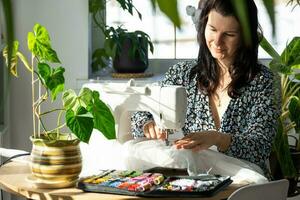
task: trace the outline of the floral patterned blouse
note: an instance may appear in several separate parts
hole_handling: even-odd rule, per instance
[[[279,105],[279,101],[275,100],[279,90],[274,87],[273,74],[267,67],[261,65],[261,70],[248,85],[240,89],[241,95],[237,98],[231,99],[227,108],[221,120],[221,126],[219,131],[227,134],[231,134],[231,143],[225,154],[233,157],[246,160],[261,167],[267,176],[270,175],[267,169],[266,165],[271,149],[271,145],[276,132],[277,120],[280,112]],[[185,87],[187,92],[187,109],[185,125],[183,128],[183,132],[185,135],[191,132],[195,132],[216,129],[209,104],[209,100],[208,96],[202,93],[197,87],[196,76],[190,82],[189,77],[191,69],[196,65],[196,61],[185,61],[174,65],[169,69],[161,83],[163,85],[180,85]],[[135,112],[132,116],[132,133],[135,138],[144,136],[143,131],[143,125],[147,122],[154,119],[149,112]]]

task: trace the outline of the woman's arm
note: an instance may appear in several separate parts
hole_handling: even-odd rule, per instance
[[[247,105],[250,106],[246,115],[240,116],[233,116],[229,123],[236,123],[237,118],[245,118],[246,124],[236,128],[232,128],[232,124],[228,126],[228,132],[223,133],[213,130],[191,133],[179,140],[175,142],[176,147],[179,148],[191,149],[196,151],[200,150],[207,149],[213,145],[217,146],[219,151],[225,153],[230,156],[241,159],[244,159],[262,166],[269,156],[271,149],[272,142],[277,130],[277,121],[280,111],[280,91],[279,93],[280,87],[276,88],[273,87],[273,80],[271,78],[260,83],[256,89],[255,95],[251,95],[250,104],[248,101]],[[238,132],[233,132],[235,130]]]
[[[231,143],[231,135],[218,132],[219,131],[212,130],[208,130],[210,131],[204,131],[192,133],[190,133],[179,140],[175,141],[175,145],[177,149],[182,149],[180,148],[186,149],[190,149],[194,151],[206,150],[207,149],[214,145],[221,151],[226,151],[229,147]]]
[[[278,88],[274,87],[274,80],[270,78],[270,79],[265,81],[258,87],[256,93],[258,94],[254,96],[253,95],[251,100],[253,103],[249,109],[249,112],[244,116],[239,117],[245,117],[247,125],[235,133],[231,132],[231,143],[228,149],[223,152],[231,156],[238,158],[244,159],[253,163],[259,164],[261,167],[268,158],[270,154],[271,150],[272,142],[277,130],[277,120],[279,116],[280,112],[280,89],[279,85]]]

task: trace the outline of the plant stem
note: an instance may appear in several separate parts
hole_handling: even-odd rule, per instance
[[[65,111],[65,109],[59,108],[57,109],[55,109],[48,111],[45,112],[40,114],[40,116],[44,115],[57,111]]]
[[[67,123],[63,123],[63,124],[59,126],[54,129],[48,131],[48,133],[50,133],[58,129],[59,129],[63,128],[66,124]]]
[[[33,132],[34,138],[37,138],[36,130],[35,115],[35,110],[34,106],[35,100],[35,88],[34,83],[35,85],[34,80],[34,56],[32,53],[31,64],[32,68],[31,75],[32,85],[31,83],[32,87],[31,89],[32,91],[32,112],[33,128]]]
[[[40,116],[39,115],[39,119],[38,117],[40,123],[42,126],[45,132],[47,132],[46,128]]]
[[[287,91],[288,79],[287,75],[282,75],[281,80],[282,96],[282,111],[284,112],[286,108],[285,105],[287,105],[288,100],[287,102],[287,100],[288,96],[286,95]]]
[[[63,113],[64,110],[61,110],[59,113],[57,123],[57,127],[59,126],[61,117]],[[58,137],[60,133],[58,128],[57,129],[57,137]]]
[[[34,103],[35,107],[35,114],[39,121],[39,128],[38,132],[40,136],[40,125],[42,125],[42,126],[46,133],[47,131],[47,130],[42,120],[40,110],[41,104],[46,101],[47,97],[47,91],[45,94],[41,96],[39,93],[39,97],[38,100]]]
[[[37,108],[36,112],[37,110],[37,115],[39,120],[38,121],[38,134],[40,137],[41,133],[41,123],[44,129],[45,129],[44,125],[41,120],[40,115],[41,110],[41,106],[40,106],[43,101],[43,97],[40,103],[40,105],[39,103]],[[42,82],[38,81],[38,97],[40,100],[41,96],[41,83]]]
[[[284,110],[281,115],[282,120],[286,119],[288,117],[289,113],[288,109],[287,111],[285,110]]]
[[[290,100],[300,89],[300,85],[299,83],[295,83],[295,85],[291,86],[290,86],[292,82],[288,77],[289,76],[285,76],[285,78],[283,86],[284,87],[283,90],[282,94],[283,98],[282,105],[282,109],[285,110]]]

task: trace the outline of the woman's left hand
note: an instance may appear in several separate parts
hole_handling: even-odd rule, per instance
[[[191,133],[180,139],[175,141],[174,144],[175,145],[177,149],[190,149],[194,151],[204,150],[209,148],[214,145],[219,145],[220,138],[222,134],[216,131],[212,130],[210,131],[206,131]]]

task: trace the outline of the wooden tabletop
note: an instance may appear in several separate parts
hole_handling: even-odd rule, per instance
[[[38,189],[25,180],[30,174],[30,170],[28,165],[24,163],[12,162],[7,164],[6,164],[0,168],[0,187],[4,190],[11,193],[30,199],[43,200],[53,199],[78,200],[112,200],[110,199],[118,200],[141,199],[154,199],[152,198],[148,198],[131,196],[119,195],[106,194],[96,193],[88,193],[76,188],[52,189]],[[235,190],[242,185],[230,185],[230,186],[216,194],[215,196],[208,198],[200,198],[202,200],[216,200],[225,199]],[[180,199],[184,198],[167,198],[163,198],[163,200]],[[189,200],[194,200],[199,198],[185,198],[184,199]]]

